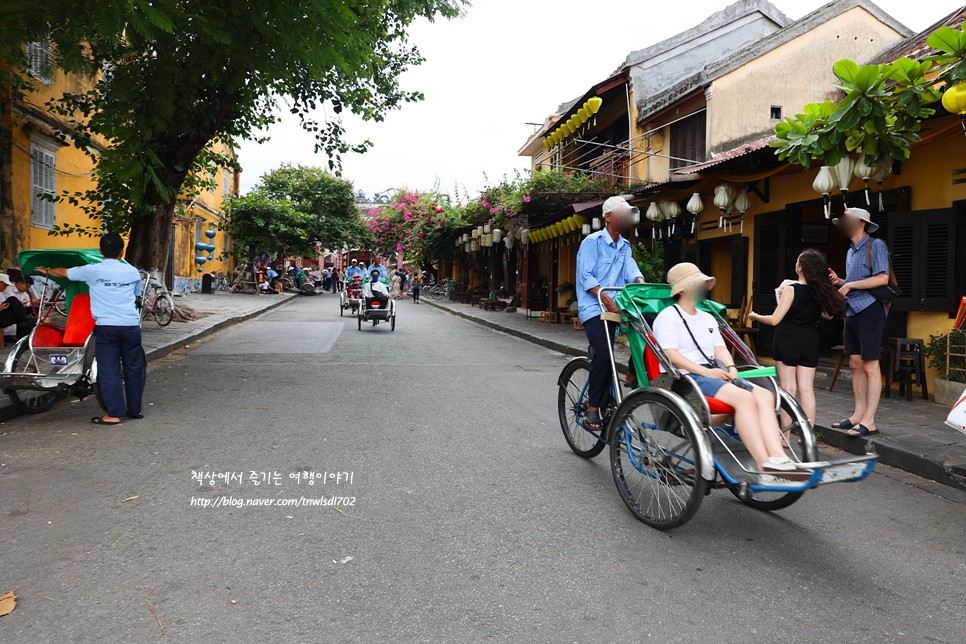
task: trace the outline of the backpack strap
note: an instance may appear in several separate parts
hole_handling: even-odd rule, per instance
[[[897,286],[899,285],[896,279],[892,265],[891,253],[887,248],[887,253],[889,268],[889,282]],[[870,237],[870,241],[867,247],[867,263],[871,274],[873,270],[871,259],[871,251],[873,243],[878,239]]]

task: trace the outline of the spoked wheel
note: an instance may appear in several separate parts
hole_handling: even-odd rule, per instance
[[[162,294],[157,297],[154,304],[154,317],[159,326],[164,327],[171,323],[173,318],[174,304],[173,300],[170,295]]]
[[[605,443],[602,435],[606,425],[598,432],[592,432],[584,428],[588,395],[590,361],[586,359],[576,359],[567,364],[558,379],[558,414],[561,427],[566,441],[572,450],[578,455],[585,458],[595,457],[604,449]]]
[[[674,401],[654,391],[639,390],[630,394],[618,409],[612,425],[610,460],[615,484],[626,505],[639,520],[658,529],[671,529],[686,523],[696,512],[706,491],[707,483],[700,475],[698,441],[694,428]]]
[[[55,404],[58,395],[56,391],[42,390],[10,390],[8,394],[13,406],[24,413],[35,414],[47,411]],[[13,371],[23,373],[39,373],[36,361],[26,341],[17,344],[13,361]]]
[[[94,394],[98,404],[104,412],[108,412],[102,393],[100,379],[98,376],[94,383]],[[146,356],[142,348],[142,381],[146,381]],[[124,385],[124,375],[122,370],[121,378],[122,388]]]
[[[802,425],[808,422],[796,404],[793,408],[793,404],[783,397],[781,408],[791,419],[791,424],[785,424],[780,420],[786,433],[790,432],[790,437],[787,442],[783,439],[786,451],[793,460],[804,462],[817,460],[817,452],[814,447],[814,440],[810,441],[811,448],[807,447],[804,438],[804,431]],[[776,511],[790,506],[802,497],[805,492],[753,492],[749,490],[746,494],[741,494],[738,486],[729,486],[729,490],[740,500],[745,504],[756,509],[766,511]]]

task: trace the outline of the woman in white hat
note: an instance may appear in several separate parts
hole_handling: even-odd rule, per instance
[[[668,278],[676,304],[665,309],[656,318],[653,327],[655,339],[667,354],[674,367],[689,374],[705,396],[718,399],[735,409],[735,428],[761,472],[768,472],[762,482],[769,483],[808,479],[810,472],[797,469],[784,450],[775,409],[775,398],[772,392],[737,378],[738,372],[713,315],[697,309],[697,303],[706,299],[716,279],[705,275],[693,263],[680,263],[669,269]]]

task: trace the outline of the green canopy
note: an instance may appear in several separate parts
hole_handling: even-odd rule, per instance
[[[103,257],[99,249],[29,249],[21,251],[18,255],[18,261],[23,275],[27,276],[34,275],[38,266],[49,268],[69,268],[103,262]],[[51,276],[50,278],[63,287],[67,287],[70,283],[69,279]]]
[[[623,289],[615,298],[615,302],[622,311],[633,313],[636,307],[644,314],[657,314],[675,303],[671,296],[669,284],[645,283],[634,283],[626,285]],[[723,315],[726,310],[724,305],[708,300],[697,304],[697,308],[719,316]]]

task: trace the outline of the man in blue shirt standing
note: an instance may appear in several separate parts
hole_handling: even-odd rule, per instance
[[[607,334],[612,338],[616,330],[616,324],[601,319],[601,306],[597,299],[600,287],[621,286],[631,282],[643,282],[644,278],[633,257],[630,243],[620,233],[632,227],[639,210],[629,205],[623,197],[615,196],[606,200],[602,206],[605,228],[586,237],[578,250],[576,265],[576,278],[579,321],[583,324],[591,349],[591,361],[586,422],[588,429],[598,431],[602,429],[602,422],[599,410],[606,404],[610,395],[610,367]],[[600,300],[607,311],[618,313],[618,309],[612,297],[605,292],[600,294]]]
[[[358,259],[352,259],[350,265],[346,270],[346,278],[350,280],[357,275],[361,277],[364,276],[365,272],[358,264]]]
[[[388,277],[388,272],[386,267],[381,256],[376,256],[376,257],[372,265],[369,266],[368,271],[370,275],[374,271],[379,271],[379,280],[386,280]]]
[[[869,290],[889,284],[891,271],[888,248],[884,240],[871,238],[870,234],[877,231],[878,225],[871,221],[870,212],[861,208],[848,208],[842,218],[832,221],[851,241],[846,260],[846,275],[844,280],[829,268],[830,281],[846,299],[846,318],[844,332],[844,354],[849,356],[854,398],[854,411],[851,416],[834,423],[832,427],[848,430],[847,436],[861,438],[879,433],[875,420],[882,387],[880,356],[888,311],[886,305],[875,297]]]
[[[93,424],[118,425],[123,414],[132,419],[142,419],[142,399],[145,383],[145,357],[141,340],[140,314],[137,308],[142,286],[138,269],[119,260],[124,248],[124,240],[116,233],[108,233],[100,239],[100,249],[105,260],[99,263],[65,269],[38,267],[37,271],[47,275],[88,283],[92,315],[95,320],[95,354],[98,370],[97,377],[107,411],[105,415],[92,418]]]

